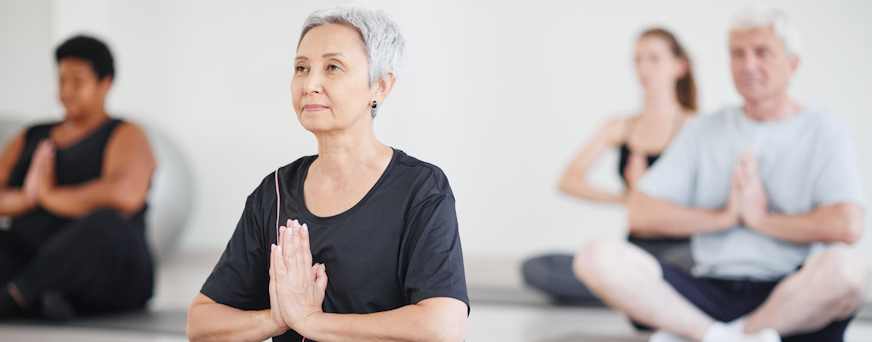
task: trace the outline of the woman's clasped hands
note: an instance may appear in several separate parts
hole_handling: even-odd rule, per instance
[[[325,265],[321,264],[313,264],[313,257],[310,249],[308,228],[306,224],[300,225],[297,220],[288,220],[286,226],[280,227],[277,246],[272,244],[269,271],[270,319],[277,327],[279,333],[292,329],[301,334],[306,330],[305,325],[311,321],[314,316],[322,312],[322,306],[328,281]]]

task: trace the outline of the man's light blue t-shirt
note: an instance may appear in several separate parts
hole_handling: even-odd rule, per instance
[[[695,118],[679,133],[661,157],[643,177],[638,188],[650,197],[666,200],[681,206],[703,209],[716,210],[725,208],[728,200],[733,171],[744,151],[750,149],[759,165],[760,175],[768,201],[768,212],[777,214],[796,215],[811,212],[817,207],[842,203],[853,203],[866,207],[855,159],[855,151],[847,130],[831,113],[817,109],[804,109],[792,117],[776,121],[755,121],[746,117],[741,107],[728,107],[712,115]],[[695,264],[693,275],[726,279],[775,280],[794,272],[807,258],[812,244],[796,243],[767,236],[740,224],[729,229],[712,233],[696,233],[691,238],[691,248]]]

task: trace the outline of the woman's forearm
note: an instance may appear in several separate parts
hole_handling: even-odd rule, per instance
[[[71,186],[58,186],[40,191],[39,198],[39,205],[48,211],[63,217],[80,217],[100,208],[113,208],[126,215],[132,214],[144,205],[148,189],[147,185],[138,186],[104,179],[99,179],[79,185]]]
[[[618,194],[602,191],[589,186],[583,178],[564,177],[560,184],[560,191],[567,194],[586,199],[595,201],[611,203],[624,203],[625,199],[625,193]]]
[[[319,341],[464,341],[466,329],[467,308],[466,304],[456,299],[450,298],[431,298],[416,304],[409,305],[393,310],[368,314],[344,314],[318,313],[309,316],[298,328],[297,332],[308,338]]]
[[[188,312],[188,321],[186,329],[187,337],[192,341],[263,341],[275,336],[283,334],[286,330],[274,326],[269,318],[270,314],[269,309],[258,311],[246,311],[237,309],[218,303],[205,303],[197,305],[192,305]]]
[[[0,216],[18,216],[32,209],[34,206],[29,205],[24,192],[22,189],[4,189],[0,191]]]

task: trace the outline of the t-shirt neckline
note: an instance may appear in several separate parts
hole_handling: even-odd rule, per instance
[[[295,197],[301,212],[308,222],[323,224],[335,223],[340,221],[346,217],[350,216],[366,203],[367,201],[385,181],[388,175],[394,168],[398,158],[399,151],[391,147],[393,153],[389,164],[383,172],[378,180],[361,200],[349,209],[341,213],[332,216],[324,217],[318,216],[310,212],[305,202],[304,187],[305,180],[307,177],[310,166],[316,160],[318,156],[316,155],[305,165],[298,180],[297,193]]]
[[[801,108],[797,113],[790,117],[783,119],[771,121],[767,121],[755,120],[748,118],[744,110],[744,106],[738,106],[737,111],[741,120],[748,124],[753,125],[759,127],[776,127],[781,125],[785,125],[790,123],[799,121],[810,113],[814,111],[814,109],[807,105]]]

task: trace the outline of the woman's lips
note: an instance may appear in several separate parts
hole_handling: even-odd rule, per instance
[[[328,108],[327,106],[314,104],[307,104],[309,105],[304,105],[303,108],[304,111],[318,111],[323,110]]]

